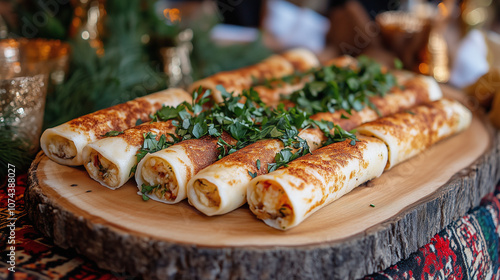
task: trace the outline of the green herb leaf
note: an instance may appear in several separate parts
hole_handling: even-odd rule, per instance
[[[155,190],[161,187],[161,185],[159,184],[155,186],[148,185],[144,184],[141,185],[141,190],[142,198],[145,202],[146,201],[150,199],[147,195],[148,194],[150,194]]]
[[[204,126],[200,123],[196,123],[193,128],[192,133],[195,138],[199,138],[206,134],[208,130],[208,129],[205,124],[205,126]]]
[[[270,132],[270,137],[273,138],[277,138],[282,136],[283,134],[284,133],[280,131],[275,127],[274,126]]]
[[[248,170],[248,174],[249,174],[251,178],[255,178],[257,176],[257,172],[253,173],[249,171]]]
[[[110,137],[119,135],[125,133],[122,131],[110,131],[108,132],[103,135],[100,136],[104,137]]]

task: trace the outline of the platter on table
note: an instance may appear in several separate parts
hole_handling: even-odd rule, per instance
[[[174,206],[151,201],[143,202],[133,179],[118,190],[109,190],[90,178],[83,167],[78,168],[59,165],[40,152],[30,168],[30,186],[26,194],[28,211],[37,229],[54,240],[55,244],[64,248],[72,247],[96,262],[100,267],[147,278],[179,277],[269,279],[294,277],[339,279],[356,278],[381,270],[408,256],[448,224],[463,215],[471,208],[478,205],[482,196],[492,191],[500,175],[500,135],[485,122],[480,112],[475,112],[471,125],[467,130],[433,146],[421,154],[399,165],[320,210],[298,226],[285,232],[271,228],[256,218],[246,206],[222,216],[208,217],[199,212],[185,201]],[[460,92],[443,85],[445,96],[461,98]]]

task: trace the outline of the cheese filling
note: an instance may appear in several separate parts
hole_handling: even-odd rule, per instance
[[[197,179],[193,184],[193,189],[199,202],[206,207],[210,207],[217,208],[220,206],[221,202],[220,196],[217,188],[215,185],[204,179]]]
[[[94,150],[92,150],[89,157],[89,161],[86,164],[86,168],[90,176],[94,179],[98,181],[103,183],[112,188],[117,188],[120,182],[118,175],[119,175],[119,171],[116,165],[104,157],[98,152]]]
[[[71,159],[75,158],[77,154],[77,150],[75,145],[73,142],[66,138],[56,135],[51,138],[50,144],[49,142],[48,146],[48,150],[50,154],[56,157],[63,159]]]
[[[267,180],[258,183],[248,199],[251,211],[260,219],[265,220],[274,220],[280,227],[285,228],[291,223],[294,213],[289,199],[283,188],[272,181]]]
[[[149,157],[144,163],[141,172],[142,178],[146,184],[151,186],[155,186],[151,192],[159,198],[164,199],[170,201],[174,201],[177,197],[179,189],[177,180],[174,172],[171,165],[163,159],[153,157]]]

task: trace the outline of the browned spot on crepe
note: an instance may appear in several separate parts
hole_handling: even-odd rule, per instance
[[[243,148],[238,151],[223,158],[217,163],[224,167],[241,166],[245,168],[250,172],[254,173],[257,172],[257,175],[267,174],[268,164],[274,162],[275,155],[282,149],[285,148],[281,140],[273,139],[268,140],[262,140]],[[259,159],[261,162],[261,168],[257,170],[256,161]]]
[[[162,105],[160,103],[156,103],[153,105],[147,101],[138,99],[140,100],[134,100],[92,113],[77,118],[68,122],[69,125],[75,130],[80,130],[86,132],[94,131],[98,139],[103,135],[110,131],[121,131],[127,128],[134,126],[138,119],[145,121],[149,121],[149,115],[160,109]]]
[[[205,136],[198,139],[186,140],[176,145],[184,146],[187,154],[194,167],[194,174],[199,173],[198,172],[216,161],[220,153],[218,146],[218,138],[210,136]],[[221,136],[222,140],[231,145],[235,145],[237,141],[228,134],[224,132]],[[192,176],[192,173],[187,175]]]
[[[144,139],[144,134],[151,132],[156,136],[156,140],[160,139],[161,135],[165,135],[168,142],[169,141],[173,141],[172,137],[167,134],[175,134],[176,127],[172,124],[171,120],[167,122],[158,122],[141,124],[141,125],[127,129],[123,131],[125,133],[115,136],[124,139],[126,143],[132,146],[142,146]]]

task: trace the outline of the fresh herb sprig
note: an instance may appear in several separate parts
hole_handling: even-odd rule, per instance
[[[392,74],[384,72],[379,64],[368,58],[363,56],[358,58],[358,66],[353,68],[349,67],[326,66],[316,70],[312,73],[313,77],[312,81],[305,84],[304,88],[293,93],[288,98],[298,106],[311,114],[319,112],[332,112],[342,109],[351,114],[351,110],[361,111],[366,105],[377,111],[375,105],[370,101],[370,97],[375,96],[384,96],[393,87],[397,84],[395,78]]]

